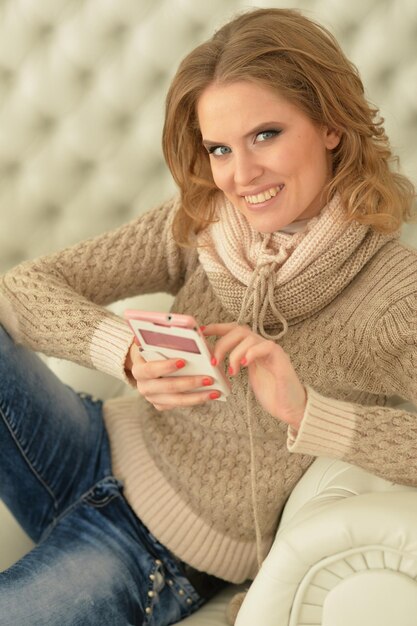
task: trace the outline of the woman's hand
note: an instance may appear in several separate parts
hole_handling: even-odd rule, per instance
[[[234,324],[210,324],[204,328],[204,335],[221,337],[217,340],[213,353],[214,357],[220,364],[228,354],[229,368],[229,375],[236,375],[242,367],[247,367],[250,384],[257,399],[264,409],[273,416],[287,423],[298,430],[303,417],[306,405],[306,391],[299,379],[288,356],[281,347],[272,341],[266,340],[246,326]]]
[[[143,359],[136,344],[132,343],[125,364],[125,369],[128,377],[137,388],[140,394],[144,396],[159,412],[177,407],[182,407],[197,405],[218,398],[221,392],[209,388],[214,382],[212,376],[168,376],[186,366],[186,362],[182,359],[170,359],[148,362]],[[208,390],[195,390],[206,386]]]

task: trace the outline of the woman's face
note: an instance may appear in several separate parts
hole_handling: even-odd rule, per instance
[[[331,159],[329,151],[338,145],[340,137],[337,132],[327,127],[318,127],[298,108],[268,88],[252,83],[243,81],[229,84],[211,84],[202,94],[198,102],[198,117],[204,145],[208,152],[214,182],[236,209],[244,215],[255,230],[264,233],[277,231],[295,221],[313,217],[319,213],[325,201],[323,191],[331,175]]]

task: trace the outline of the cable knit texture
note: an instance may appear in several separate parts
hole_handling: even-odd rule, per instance
[[[332,456],[356,464],[387,479],[417,485],[416,416],[391,406],[393,396],[417,401],[416,296],[417,254],[396,240],[355,224],[341,226],[337,207],[329,207],[304,233],[284,236],[292,251],[287,269],[280,238],[265,239],[259,245],[271,262],[263,265],[264,256],[257,257],[258,241],[253,240],[251,258],[242,260],[242,275],[216,258],[233,261],[233,252],[221,253],[218,245],[231,246],[231,241],[213,242],[212,263],[194,249],[180,249],[173,240],[171,226],[177,200],[155,209],[115,231],[77,245],[62,252],[17,267],[1,278],[0,320],[14,337],[37,350],[109,371],[124,380],[123,362],[132,338],[125,321],[102,307],[111,301],[142,293],[165,291],[176,295],[173,311],[194,314],[200,323],[236,321],[244,308],[244,321],[255,325],[254,311],[259,311],[262,332],[276,334],[308,389],[308,406],[298,436],[261,409],[253,397],[249,395],[255,456],[258,511],[264,549],[270,548],[284,501],[316,455]],[[247,374],[244,370],[232,382],[233,390],[226,403],[211,402],[197,407],[160,413],[137,394],[105,402],[105,417],[111,443],[114,472],[125,483],[125,493],[132,507],[159,540],[190,565],[237,583],[256,575],[256,543],[251,495],[249,434],[246,420]]]

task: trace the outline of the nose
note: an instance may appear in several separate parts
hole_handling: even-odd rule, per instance
[[[246,151],[235,152],[234,155],[234,181],[237,186],[245,187],[251,183],[260,176],[262,175],[263,169],[260,163],[258,163],[254,154]]]

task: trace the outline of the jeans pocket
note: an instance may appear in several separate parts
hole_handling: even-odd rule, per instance
[[[108,477],[103,479],[94,486],[83,498],[84,502],[96,508],[100,508],[105,506],[114,499],[121,496],[121,491],[122,483],[113,477]]]

